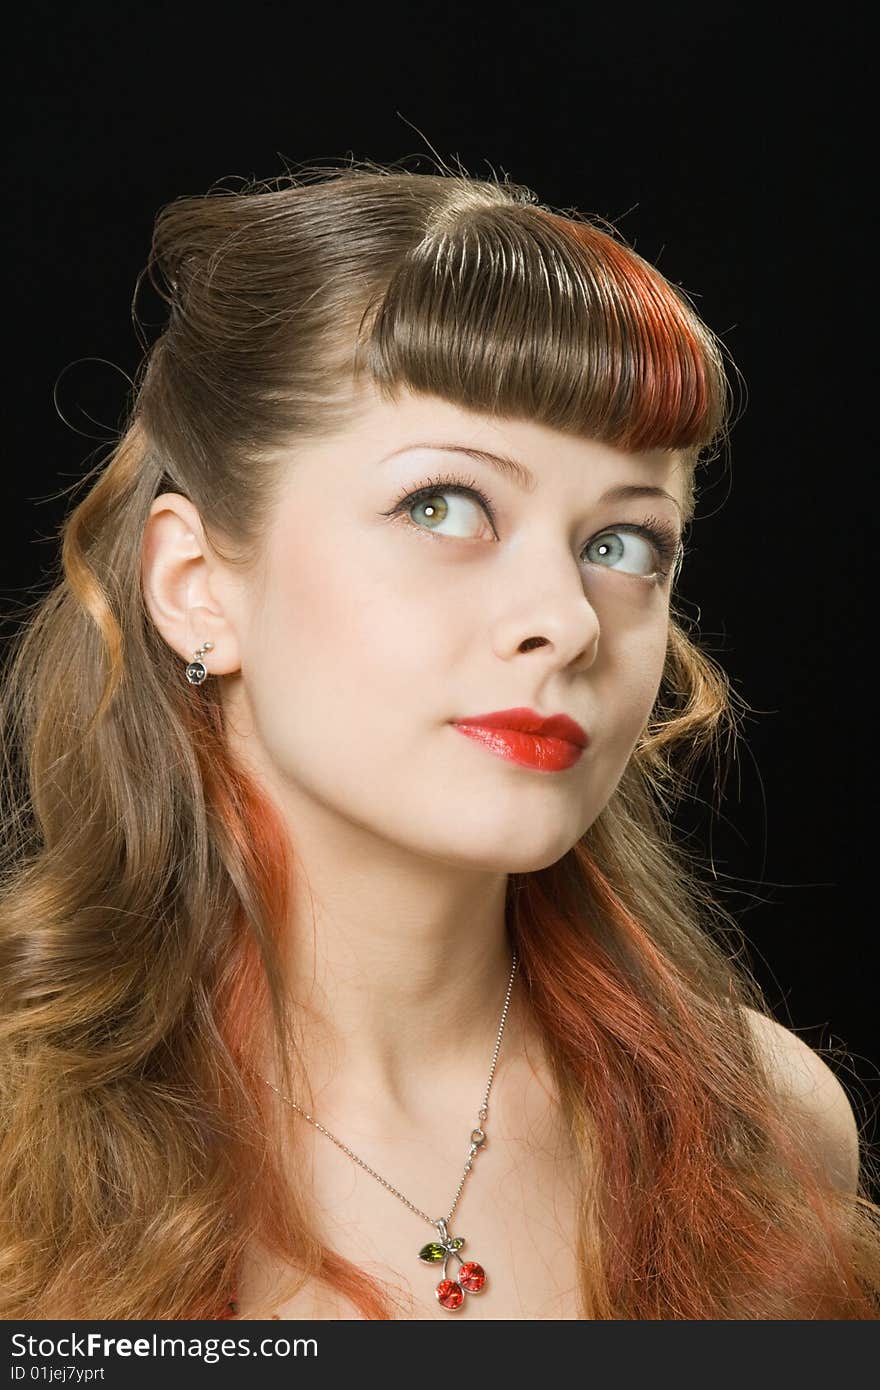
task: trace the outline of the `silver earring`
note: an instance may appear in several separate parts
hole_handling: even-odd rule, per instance
[[[194,660],[185,667],[185,674],[189,683],[196,685],[203,683],[208,674],[207,669],[200,658],[207,652],[213,649],[214,645],[212,641],[207,641],[194,652]]]

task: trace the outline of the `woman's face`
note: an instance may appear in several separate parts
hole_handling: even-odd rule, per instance
[[[629,455],[528,422],[490,419],[429,396],[407,394],[390,404],[371,393],[360,421],[337,438],[296,450],[266,542],[262,569],[236,619],[240,671],[223,678],[224,702],[236,742],[296,819],[314,809],[326,827],[328,815],[409,851],[456,865],[519,873],[554,863],[583,835],[610,799],[655,702],[664,661],[671,580],[657,577],[658,555],[650,539],[625,528],[660,522],[678,539],[683,480],[674,454]],[[565,713],[584,727],[591,742],[572,767],[553,772],[515,764],[457,730],[453,720],[514,707],[529,707],[543,716]],[[535,476],[527,490],[464,448],[512,457]],[[661,488],[670,494],[602,500],[607,490],[622,486]],[[456,477],[483,490],[492,516],[474,496],[454,492],[445,481]],[[429,482],[430,496],[395,504]]]

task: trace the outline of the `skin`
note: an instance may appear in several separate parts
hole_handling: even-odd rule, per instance
[[[257,572],[243,580],[212,553],[194,506],[180,494],[164,493],[152,505],[143,548],[143,594],[154,623],[185,665],[200,642],[214,642],[205,664],[222,685],[230,742],[282,811],[296,850],[297,883],[288,935],[290,987],[300,1006],[303,1057],[312,1092],[300,1102],[417,1202],[446,1212],[487,1079],[511,962],[503,925],[507,874],[538,869],[555,862],[583,835],[612,796],[655,702],[664,665],[671,580],[654,580],[651,543],[631,534],[611,557],[582,558],[586,543],[608,529],[654,516],[679,524],[677,501],[654,497],[598,504],[604,490],[622,482],[664,487],[681,503],[684,480],[675,454],[629,454],[527,421],[489,418],[433,397],[404,393],[392,404],[367,391],[357,423],[335,438],[292,450]],[[454,729],[451,719],[513,706],[569,715],[585,726],[592,744],[572,768],[555,774],[527,769],[495,756]],[[516,986],[492,1092],[492,1118],[534,1127],[540,1115],[525,1116],[520,1058],[539,1049]],[[496,530],[476,500],[442,493],[450,512],[430,530],[423,506],[390,520],[381,514],[431,477],[455,475],[475,480],[494,506]],[[418,441],[447,442],[512,455],[535,473],[537,486],[527,492],[467,455],[419,449],[384,457]],[[319,1135],[327,1167],[374,1188],[387,1224],[399,1214],[411,1245],[415,1218]]]

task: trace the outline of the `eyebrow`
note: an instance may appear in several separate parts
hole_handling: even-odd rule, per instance
[[[523,490],[533,489],[538,484],[535,476],[525,465],[511,457],[472,447],[446,443],[420,443],[408,444],[386,456],[381,462],[411,450],[428,449],[462,453],[478,461],[485,462],[510,479]],[[681,503],[670,493],[661,487],[644,484],[618,484],[606,490],[598,500],[600,505],[606,502],[619,501],[634,497],[651,496],[668,499],[682,513]]]

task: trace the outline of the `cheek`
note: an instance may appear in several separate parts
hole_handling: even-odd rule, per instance
[[[631,750],[642,731],[656,702],[665,663],[668,637],[668,622],[649,625],[639,630],[626,645],[621,666],[617,698],[612,705],[620,712],[615,741]]]
[[[615,765],[625,761],[633,749],[655,704],[665,665],[670,621],[668,599],[660,590],[630,586],[610,575],[604,585],[595,582],[590,596],[598,614],[600,637],[596,661],[584,676],[609,755]]]
[[[350,546],[341,554],[315,556],[312,564],[299,563],[281,587],[273,607],[276,630],[284,633],[296,658],[296,677],[324,672],[323,679],[364,700],[372,693],[392,693],[399,699],[419,674],[433,680],[443,668],[456,634],[455,613],[451,597],[437,585],[424,589],[398,569],[384,573],[371,552]]]
[[[315,751],[320,741],[323,756],[345,746],[358,764],[372,745],[375,759],[392,737],[399,743],[408,728],[417,735],[428,721],[448,717],[442,698],[448,679],[453,626],[449,621],[449,601],[435,585],[430,594],[402,580],[401,571],[382,564],[374,549],[352,535],[329,546],[323,533],[319,541],[306,535],[288,543],[287,554],[277,555],[265,585],[263,602],[246,637],[247,681],[260,734],[281,755],[280,744],[299,745],[301,729],[310,727]]]

